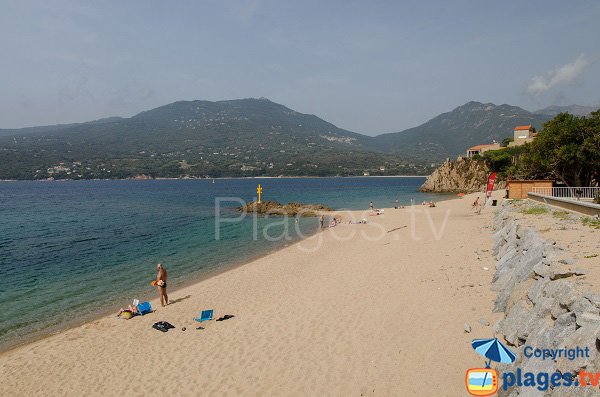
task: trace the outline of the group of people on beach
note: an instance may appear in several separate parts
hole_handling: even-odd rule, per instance
[[[400,203],[398,199],[397,198],[394,202],[394,209],[402,209],[405,207],[401,205],[400,204]],[[373,211],[378,211],[380,210],[376,209],[374,204],[372,200],[369,205],[370,210]]]
[[[156,280],[152,282],[152,285],[156,286],[162,307],[168,305],[169,301],[167,293],[167,280],[168,274],[166,268],[159,262],[156,267],[157,273]],[[477,197],[471,206],[477,214],[481,213],[481,208],[480,197]],[[333,217],[328,227],[334,227],[338,224],[337,218]],[[320,227],[323,228],[325,223],[325,218],[322,214],[319,219]],[[429,202],[423,202],[423,205],[428,205],[431,207],[435,207],[435,203],[431,201]],[[375,211],[375,207],[372,200],[369,205],[371,211]],[[395,208],[404,208],[399,206],[398,199],[395,202]],[[368,223],[364,220],[356,223]]]

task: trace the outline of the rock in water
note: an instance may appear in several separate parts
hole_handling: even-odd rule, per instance
[[[237,208],[237,211],[251,213],[255,212],[258,214],[272,215],[303,216],[317,216],[322,212],[334,211],[331,208],[321,204],[313,204],[291,203],[284,204],[274,201],[266,201],[261,203],[251,202]]]

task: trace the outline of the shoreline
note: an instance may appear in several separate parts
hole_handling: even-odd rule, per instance
[[[27,340],[19,342],[9,343],[0,346],[0,356],[4,354],[62,333],[67,331],[101,319],[115,317],[111,314],[118,312],[119,308],[128,304],[115,304],[101,307],[94,310],[92,314],[87,315],[80,319],[75,319],[63,322],[32,333],[28,335]],[[313,237],[317,234],[329,229],[326,227],[308,235],[301,237],[297,240],[277,248],[270,249],[266,252],[257,254],[252,256],[234,261],[218,268],[212,268],[205,271],[198,271],[196,277],[186,281],[169,291],[169,293],[175,293],[192,286],[198,285],[204,281],[247,265],[283,250],[287,249],[301,243],[305,240]],[[353,210],[335,209],[329,213],[333,215],[339,215],[343,220],[343,214],[366,212],[369,210]],[[137,294],[141,301],[147,300],[152,301],[156,300],[156,291],[148,292]],[[458,199],[452,194],[438,193],[441,197],[435,202],[439,202]],[[393,207],[388,208],[384,207],[377,209],[382,209],[388,211],[396,211]],[[412,206],[419,208],[423,207],[421,203],[415,203]],[[411,207],[409,204],[398,210],[405,210]]]
[[[235,177],[196,178],[169,178],[163,177],[144,179],[130,178],[108,179],[0,179],[0,182],[62,182],[85,181],[141,181],[164,180],[180,180],[184,181],[195,180],[212,180],[263,179],[315,179],[338,178],[427,178],[428,175],[386,175],[362,176],[356,175],[358,176],[269,176]]]
[[[385,216],[369,216],[367,225],[340,224],[253,260],[169,292],[171,304],[163,308],[152,298],[154,313],[125,321],[107,316],[15,348],[0,354],[0,370],[7,374],[6,391],[30,395],[58,395],[66,389],[91,396],[116,392],[126,387],[134,394],[148,394],[151,386],[134,374],[156,371],[161,366],[165,381],[156,391],[175,391],[179,395],[332,395],[357,395],[375,390],[375,395],[420,394],[423,376],[437,377],[431,393],[444,396],[443,390],[457,395],[464,390],[464,370],[480,361],[469,345],[470,336],[485,337],[493,330],[477,323],[481,315],[493,322],[491,276],[482,266],[494,266],[489,251],[493,207],[488,207],[482,215],[473,215],[469,197],[442,201],[435,209],[417,204],[400,209],[385,208]],[[215,309],[215,318],[229,313],[235,318],[222,323],[211,321],[198,330],[192,318],[206,308]],[[427,347],[427,340],[443,338],[448,346],[441,356]],[[160,320],[169,322],[178,327],[165,334],[152,329],[151,324]],[[417,238],[411,238],[410,222],[413,213],[417,213],[416,226]],[[462,327],[467,322],[473,326],[473,334],[465,334]],[[362,218],[364,210],[345,213]],[[29,380],[32,373],[40,374],[35,383]],[[435,235],[439,232],[445,235],[440,241]],[[436,367],[427,366],[435,360]]]
[[[117,316],[114,313],[118,312],[119,308],[127,306],[127,304],[105,306],[94,311],[94,313],[79,320],[75,319],[32,333],[33,336],[26,341],[15,343],[8,343],[4,346],[0,344],[0,357],[5,354],[23,347],[33,344],[62,333],[105,318],[112,318]],[[322,232],[327,229],[323,229],[278,248],[271,249],[264,253],[260,253],[247,258],[237,260],[221,267],[208,269],[204,272],[198,272],[196,277],[187,281],[184,281],[168,292],[169,294],[174,293],[199,284],[205,281],[244,266],[290,247],[312,237],[316,234]],[[139,294],[140,301],[156,301],[156,291]],[[153,309],[158,308],[153,304]]]

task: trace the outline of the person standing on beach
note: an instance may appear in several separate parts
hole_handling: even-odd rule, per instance
[[[167,285],[167,271],[160,262],[157,266],[157,270],[158,272],[156,280],[156,285],[158,289],[160,300],[162,306],[168,305],[168,296],[166,291]]]
[[[320,227],[322,229],[324,225],[324,215],[321,215],[319,219]]]
[[[372,212],[374,209],[374,204],[371,200],[370,204],[370,208]]]
[[[481,211],[481,205],[479,200],[479,196],[477,196],[476,200],[473,202],[472,207],[478,215]]]

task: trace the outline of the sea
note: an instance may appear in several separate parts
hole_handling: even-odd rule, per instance
[[[125,307],[134,299],[154,298],[157,291],[149,284],[156,276],[156,263],[163,263],[169,273],[169,291],[193,283],[277,250],[319,230],[317,218],[243,217],[234,208],[255,199],[258,183],[262,186],[262,199],[283,202],[320,203],[338,210],[367,210],[372,200],[376,207],[389,208],[398,200],[401,205],[448,198],[448,196],[417,192],[425,177],[366,177],[362,178],[269,178],[176,180],[24,181],[0,182],[0,350],[5,350]]]

